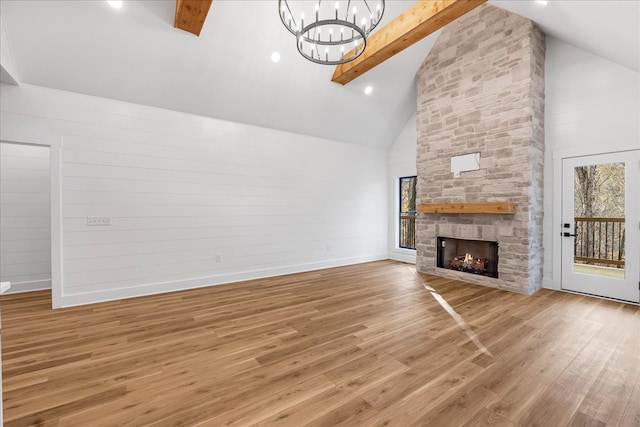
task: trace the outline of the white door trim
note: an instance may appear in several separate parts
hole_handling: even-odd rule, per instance
[[[50,133],[30,131],[21,129],[11,128],[4,124],[0,130],[0,140],[12,143],[46,146],[50,148],[50,170],[51,238],[51,264],[52,308],[58,308],[62,307],[62,258],[61,209],[61,150],[63,145],[62,136]]]

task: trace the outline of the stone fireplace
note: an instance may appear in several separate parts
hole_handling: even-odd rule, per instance
[[[505,201],[514,203],[513,213],[419,213],[417,221],[417,267],[420,271],[528,294],[540,289],[542,278],[542,247],[544,120],[544,64],[545,50],[544,35],[531,21],[486,3],[446,26],[417,74],[418,97],[417,108],[418,151],[417,158],[418,183],[417,188],[417,205]],[[438,241],[444,238],[450,238],[496,242],[497,264],[496,274],[470,274],[438,264]],[[479,168],[453,176],[451,157],[480,152]]]

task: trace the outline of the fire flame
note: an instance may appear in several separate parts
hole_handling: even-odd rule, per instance
[[[465,255],[464,262],[467,263],[472,263],[473,261],[473,256],[471,254],[467,253]]]

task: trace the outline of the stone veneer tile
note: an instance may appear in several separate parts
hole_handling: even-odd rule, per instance
[[[464,215],[420,214],[417,223],[417,270],[524,293],[533,293],[541,287],[542,273],[542,199],[544,143],[544,65],[545,49],[544,34],[527,19],[486,3],[445,27],[417,74],[418,203],[493,201],[509,200],[516,203],[516,213],[512,215]],[[484,240],[494,240],[499,242],[499,278],[495,279],[436,268],[436,239],[438,235]],[[481,152],[481,169],[453,178],[450,169],[450,157],[471,152]]]

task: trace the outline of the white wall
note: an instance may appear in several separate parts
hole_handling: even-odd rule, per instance
[[[560,289],[560,229],[561,179],[558,167],[561,158],[575,156],[634,149],[640,149],[640,74],[553,38],[546,36],[547,44],[545,74],[545,121],[544,260],[544,287]]]
[[[399,248],[398,242],[399,226],[399,177],[413,176],[417,175],[416,167],[417,147],[416,112],[414,112],[394,142],[389,148],[388,153],[388,168],[389,222],[388,226],[389,258],[406,262],[415,263],[417,251]]]
[[[127,297],[387,258],[387,190],[386,153],[381,150],[131,104],[26,85],[18,87],[2,85],[1,121],[4,127],[57,134],[63,137],[61,172],[62,232],[62,305],[71,305]],[[112,226],[87,227],[88,216],[112,217]]]
[[[10,46],[6,30],[3,16],[0,12],[0,77],[4,83],[17,84],[18,80],[17,68],[16,68],[12,50]],[[2,9],[0,4],[0,10]]]
[[[11,292],[16,292],[51,288],[50,191],[49,147],[23,145],[0,142],[0,281],[11,281]]]

